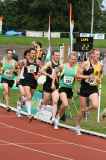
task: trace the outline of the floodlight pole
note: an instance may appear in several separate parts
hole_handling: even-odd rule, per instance
[[[93,34],[94,22],[94,0],[92,0],[92,8],[91,21],[91,36]]]
[[[51,47],[51,17],[49,15],[49,24],[48,31],[48,35],[49,47]]]

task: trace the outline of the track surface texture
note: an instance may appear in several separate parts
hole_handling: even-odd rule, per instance
[[[16,117],[15,112],[8,112],[3,108],[0,107],[0,159],[3,160],[20,160],[30,160],[82,160],[106,160],[106,140],[95,136],[87,135],[84,134],[80,136],[76,135],[75,133],[68,129],[61,128],[57,130],[54,130],[52,125],[41,122],[37,120],[33,120],[32,122],[29,122],[28,118],[24,117],[18,118]]]

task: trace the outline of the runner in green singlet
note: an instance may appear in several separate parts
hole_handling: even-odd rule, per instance
[[[68,61],[69,62],[61,65],[60,65],[57,71],[57,72],[60,71],[61,71],[61,74],[59,82],[59,94],[61,102],[62,102],[59,110],[54,122],[54,128],[57,129],[58,129],[58,124],[60,119],[63,115],[65,111],[66,107],[67,108],[69,104],[69,99],[72,98],[73,94],[73,91],[72,90],[75,79],[77,72],[78,65],[77,62],[77,56],[76,52],[72,52],[69,56]]]
[[[2,71],[1,78],[1,82],[3,86],[3,97],[5,101],[7,108],[8,111],[9,109],[9,97],[10,87],[11,89],[14,83],[15,74],[16,70],[17,63],[13,58],[13,51],[12,49],[8,49],[7,51],[7,55],[3,57],[2,62],[1,60],[2,66]]]

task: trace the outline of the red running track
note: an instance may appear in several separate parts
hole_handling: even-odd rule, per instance
[[[17,118],[14,112],[6,112],[6,110],[2,108],[0,108],[0,159],[3,160],[56,160],[106,160],[106,140],[98,137],[93,136],[83,135],[79,136],[70,130],[62,128],[58,130],[54,130],[52,126],[36,120],[33,120],[30,124],[26,117],[21,118]]]

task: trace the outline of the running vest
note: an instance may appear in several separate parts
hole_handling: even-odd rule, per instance
[[[66,88],[72,88],[72,87],[74,83],[75,77],[77,73],[78,65],[77,64],[70,68],[67,67],[67,64],[64,64],[64,68],[61,77],[60,75],[59,88],[65,87]]]
[[[48,67],[46,71],[47,73],[51,75],[54,69],[56,69],[59,65],[59,63],[55,64],[56,63],[51,62],[51,67]],[[46,76],[46,82],[48,83],[52,83],[52,79],[48,76]]]
[[[31,62],[27,61],[27,63],[25,67],[24,68],[24,73],[23,74],[24,78],[28,78],[30,81],[30,78],[34,79],[34,73],[36,75],[38,72],[39,68],[37,64],[35,63],[37,62]]]
[[[98,84],[97,79],[101,79],[102,73],[102,67],[101,63],[98,62],[96,65],[92,66],[91,62],[89,68],[84,70],[83,73],[85,75],[89,75],[90,76],[91,74],[92,78],[90,79],[82,80],[81,82],[82,84],[85,83],[89,84],[91,86],[97,86]]]
[[[2,77],[9,80],[14,80],[15,76],[14,71],[16,63],[16,61],[14,60],[11,61],[11,63],[8,63],[6,59],[7,58],[3,58],[2,65],[3,66],[3,70]]]

